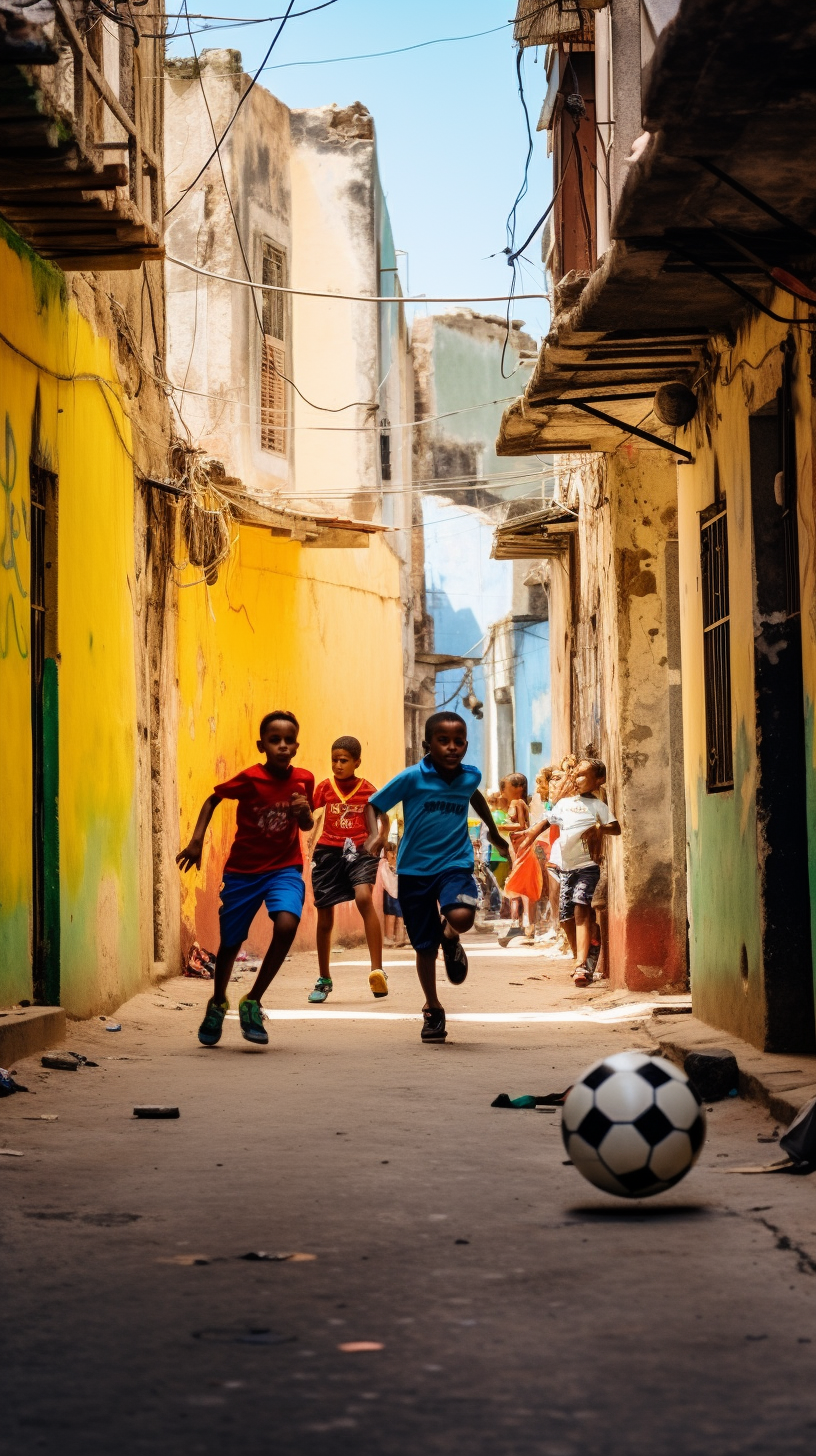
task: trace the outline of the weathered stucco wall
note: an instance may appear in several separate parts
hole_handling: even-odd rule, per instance
[[[685,897],[682,833],[675,821],[683,806],[672,802],[673,760],[682,754],[672,692],[680,677],[670,644],[670,605],[674,583],[666,558],[676,537],[676,471],[670,455],[627,442],[609,457],[576,461],[581,506],[572,585],[573,638],[573,752],[594,748],[608,765],[608,799],[622,825],[621,838],[607,842],[608,962],[612,983],[643,991],[683,981],[686,972]],[[558,622],[559,641],[564,632],[563,607]]]
[[[301,724],[298,763],[314,772],[317,780],[330,773],[330,743],[341,734],[355,734],[363,745],[362,772],[378,786],[404,766],[399,576],[394,554],[376,537],[368,550],[310,549],[272,538],[267,530],[241,525],[236,546],[215,587],[191,586],[180,593],[178,634],[180,711],[178,748],[181,840],[186,843],[201,805],[217,783],[259,759],[255,745],[261,716],[275,707],[293,710]],[[200,875],[184,877],[183,934],[213,948],[218,942],[218,895],[223,865],[234,831],[234,806],[224,805],[217,811],[207,838]],[[269,943],[269,921],[264,910],[257,916],[248,945],[261,953]],[[360,934],[360,920],[352,906],[338,912],[338,930]],[[314,917],[309,896],[299,944],[313,943]],[[196,580],[191,569],[184,580]]]
[[[709,1023],[728,1029],[761,1047],[767,1043],[765,968],[763,964],[763,865],[757,811],[758,764],[755,677],[755,639],[761,628],[756,615],[749,417],[772,403],[781,384],[784,329],[763,317],[743,324],[732,349],[720,340],[721,353],[714,356],[698,417],[677,439],[695,454],[695,463],[679,471],[679,522],[686,798],[688,832],[690,947],[693,1002],[696,1014]],[[713,794],[706,791],[706,744],[700,577],[700,512],[715,500],[715,479],[727,503],[731,622],[731,686],[734,789]],[[802,607],[802,646],[812,913],[816,895],[816,811],[813,706],[816,695],[816,588],[814,580],[814,485],[811,429],[812,405],[807,349],[798,338],[793,379],[796,431]],[[779,295],[772,305],[780,313],[791,312],[791,297]]]
[[[47,514],[47,620],[44,723],[46,798],[45,836],[47,963],[45,995],[79,1016],[114,1005],[133,993],[153,968],[150,751],[151,745],[142,609],[146,608],[143,543],[136,540],[133,454],[149,455],[146,440],[161,437],[167,403],[146,391],[145,402],[131,406],[133,351],[117,333],[107,291],[111,286],[127,306],[133,301],[130,281],[66,279],[31,254],[12,234],[0,238],[0,329],[21,354],[0,342],[0,473],[3,487],[2,570],[0,574],[0,693],[4,707],[5,745],[1,760],[4,848],[0,861],[0,1002],[32,995],[31,946],[32,857],[31,522],[30,462],[57,476]],[[132,408],[133,432],[123,400]]]

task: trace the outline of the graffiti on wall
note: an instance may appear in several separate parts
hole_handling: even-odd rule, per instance
[[[0,484],[3,496],[3,532],[0,550],[0,564],[5,574],[0,580],[0,659],[6,659],[12,646],[16,646],[19,656],[24,659],[28,656],[29,646],[24,624],[24,614],[22,604],[28,596],[21,577],[17,543],[22,532],[27,542],[30,536],[28,512],[25,499],[18,506],[13,497],[17,482],[17,446],[10,418],[7,412],[5,422],[4,467],[0,468]]]

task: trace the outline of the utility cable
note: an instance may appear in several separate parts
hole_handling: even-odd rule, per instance
[[[514,22],[508,21],[499,26],[483,31],[459,36],[443,37],[379,52],[284,63],[262,67],[263,70],[270,70],[290,68],[298,66],[312,66],[341,63],[355,60],[379,58],[408,52],[435,45],[453,43],[479,38],[506,30],[506,26]]]
[[[167,253],[164,260],[205,277],[245,287],[295,296],[374,303],[406,304],[447,303],[471,304],[476,303],[508,303],[508,295],[484,296],[460,296],[440,297],[420,295],[371,295],[338,293],[326,291],[296,289],[279,285],[259,283],[205,270]],[[548,299],[548,293],[542,292],[517,294],[516,300]]]
[[[191,182],[186,186],[178,198],[165,212],[165,217],[169,216],[180,204],[195,185],[215,157],[229,132],[246,100],[251,93],[291,14],[295,0],[290,0],[285,12],[264,57],[261,66],[252,78],[248,87],[241,97],[230,120],[212,152]]]

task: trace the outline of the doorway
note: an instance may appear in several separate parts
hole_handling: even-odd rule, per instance
[[[32,910],[31,943],[33,997],[36,1004],[59,1004],[58,736],[57,663],[56,627],[57,545],[56,526],[57,477],[31,460],[30,468],[30,649],[32,753]]]
[[[762,968],[766,1023],[765,1048],[769,1051],[812,1051],[814,1046],[814,1016],[806,807],[806,765],[797,522],[795,438],[791,390],[792,352],[785,348],[782,386],[772,407],[749,420],[756,604],[754,649],[757,753],[757,843],[762,895]]]

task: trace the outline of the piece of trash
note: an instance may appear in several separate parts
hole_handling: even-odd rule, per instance
[[[738,1065],[734,1053],[725,1048],[714,1047],[688,1053],[684,1060],[683,1069],[702,1101],[711,1102],[721,1100],[731,1095],[738,1095],[738,1082],[739,1078]]]
[[[52,1114],[42,1114],[38,1115],[26,1115],[23,1120],[40,1120],[49,1122],[58,1120],[58,1115]]]
[[[117,1032],[121,1031],[122,1027],[121,1023],[115,1022],[107,1022],[104,1029],[109,1032]]]
[[[342,1343],[337,1346],[338,1350],[347,1353],[359,1353],[364,1352],[379,1351],[385,1347],[381,1342],[367,1341],[352,1341]]]
[[[801,1167],[788,1157],[772,1164],[764,1165],[748,1165],[722,1170],[728,1174],[765,1174],[795,1172],[802,1171]]]
[[[27,1092],[28,1088],[23,1086],[15,1081],[12,1073],[4,1069],[0,1068],[0,1098],[6,1097],[19,1092]]]
[[[74,1056],[63,1054],[46,1054],[41,1057],[41,1064],[44,1068],[60,1070],[70,1070],[74,1072],[78,1070],[80,1063]]]
[[[180,1117],[180,1111],[178,1107],[155,1105],[143,1105],[134,1107],[133,1114],[136,1118],[149,1119],[175,1119]]]
[[[772,1133],[768,1135],[760,1134],[757,1135],[757,1142],[768,1144],[777,1142],[779,1138],[779,1129],[775,1128]]]
[[[811,1098],[801,1109],[779,1141],[779,1145],[795,1162],[812,1167],[816,1164],[816,1098]]]
[[[468,1239],[458,1238],[454,1242],[458,1245],[469,1245],[470,1241]]]
[[[160,1257],[155,1262],[167,1265],[175,1265],[185,1267],[200,1265],[207,1265],[211,1263],[210,1257],[202,1254],[176,1254],[176,1255]]]
[[[192,1332],[194,1339],[224,1343],[234,1343],[254,1345],[276,1345],[295,1341],[297,1337],[293,1334],[281,1334],[266,1328],[233,1329],[225,1328],[215,1328]]]
[[[200,979],[213,979],[215,966],[215,953],[202,948],[197,941],[194,941],[189,951],[186,964],[183,972],[183,976]]]
[[[80,1054],[72,1051],[68,1051],[67,1055],[76,1059],[78,1064],[90,1067],[97,1067],[99,1063],[89,1060],[84,1054]]]
[[[0,1156],[15,1157],[23,1157],[24,1153],[20,1151],[2,1148],[0,1151]]]
[[[505,1093],[499,1094],[490,1105],[494,1107],[524,1109],[536,1107],[556,1107],[563,1104],[572,1087],[568,1087],[564,1092],[546,1094],[537,1096],[529,1094],[512,1099]]]
[[[254,1261],[287,1262],[306,1262],[316,1261],[317,1255],[310,1253],[271,1253],[264,1251],[250,1251],[237,1257],[243,1260]]]

